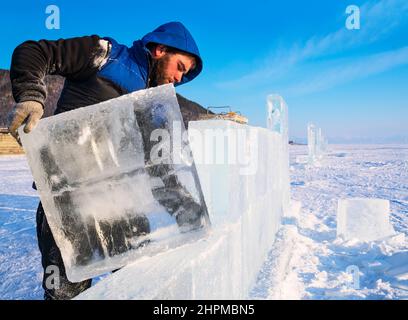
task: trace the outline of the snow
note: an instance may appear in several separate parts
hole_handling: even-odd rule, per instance
[[[298,215],[285,216],[275,241],[258,275],[257,280],[249,295],[250,299],[408,299],[408,293],[408,145],[331,145],[329,153],[319,165],[311,167],[304,163],[297,163],[295,158],[307,156],[307,146],[290,146],[291,182],[291,197],[303,206]],[[0,299],[42,299],[41,285],[42,271],[35,233],[35,212],[38,202],[35,191],[31,189],[31,175],[24,156],[1,156],[0,164]],[[378,198],[390,201],[390,221],[397,235],[379,241],[369,242],[336,238],[337,201],[342,198]],[[353,288],[354,265],[359,269],[359,289]],[[127,272],[125,268],[116,273]]]
[[[32,177],[24,156],[0,156],[0,299],[41,299],[43,294],[41,286],[42,276],[41,258],[37,244],[35,215],[39,200],[35,191],[31,188],[32,182]]]

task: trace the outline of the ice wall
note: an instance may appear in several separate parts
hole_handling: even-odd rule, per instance
[[[262,264],[274,241],[284,210],[288,207],[289,181],[287,138],[278,132],[222,120],[189,122],[189,139],[212,225],[211,229],[205,238],[136,262],[123,268],[80,295],[77,299],[246,299]]]

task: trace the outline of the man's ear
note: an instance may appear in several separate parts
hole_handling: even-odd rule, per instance
[[[166,46],[159,44],[153,48],[151,52],[153,58],[157,58],[158,59],[163,57],[166,53]]]

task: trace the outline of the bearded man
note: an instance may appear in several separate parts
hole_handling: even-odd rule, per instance
[[[99,103],[135,91],[168,83],[172,83],[176,86],[193,80],[202,70],[202,62],[196,43],[188,30],[180,22],[172,22],[162,25],[139,40],[135,41],[131,47],[120,44],[111,38],[94,35],[53,41],[45,40],[24,42],[15,49],[13,53],[10,71],[13,95],[16,102],[12,115],[9,128],[10,133],[19,141],[17,129],[24,124],[24,132],[29,133],[36,125],[42,116],[47,92],[44,80],[45,75],[59,75],[65,77],[65,83],[56,107],[55,114]],[[40,202],[37,212],[37,235],[44,270],[43,285],[45,299],[71,299],[91,286],[91,279],[76,283],[72,283],[67,279],[60,251],[56,244]],[[57,266],[59,270],[59,286],[50,288],[47,284],[47,270],[48,266]],[[50,170],[58,170],[52,167],[50,159]]]

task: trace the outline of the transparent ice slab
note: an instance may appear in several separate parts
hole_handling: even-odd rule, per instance
[[[29,134],[24,134],[21,127],[19,132],[28,160],[52,233],[61,252],[69,281],[77,282],[119,268],[141,256],[154,253],[195,239],[210,222],[194,163],[192,159],[184,126],[173,86],[165,85],[155,88],[139,91],[94,105],[78,109],[41,120],[36,128]]]

